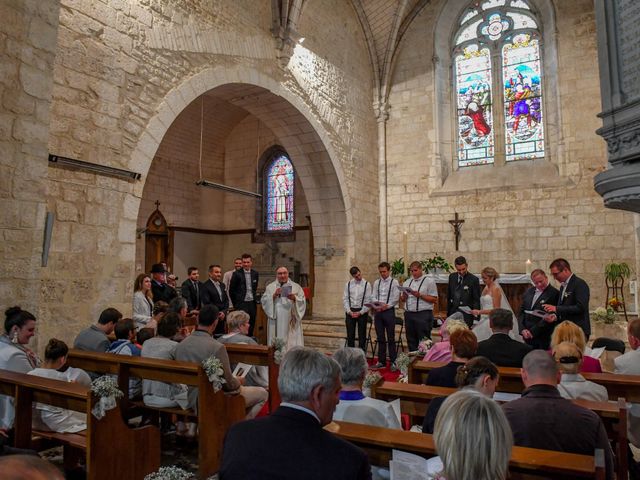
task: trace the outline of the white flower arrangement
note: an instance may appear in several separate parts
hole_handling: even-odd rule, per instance
[[[218,392],[226,382],[224,378],[224,371],[222,363],[218,358],[213,355],[206,359],[202,363],[203,368],[209,380],[212,384],[214,392]]]
[[[192,480],[197,477],[193,474],[188,472],[181,468],[174,466],[167,467],[162,467],[156,472],[149,474],[144,477],[144,480]]]
[[[99,399],[92,409],[92,413],[96,418],[101,419],[105,416],[107,411],[111,410],[117,406],[116,400],[123,397],[124,393],[119,389],[117,381],[114,377],[108,375],[104,375],[92,381],[91,388],[91,392]]]
[[[412,360],[410,356],[404,353],[400,353],[397,357],[395,363],[396,367],[400,370],[401,374],[399,378],[397,382],[408,383],[408,370],[410,363],[411,365]]]
[[[365,377],[363,384],[363,388],[370,388],[374,385],[376,385],[382,378],[382,376],[377,372],[368,372]]]
[[[432,340],[426,337],[425,337],[419,342],[418,349],[418,353],[423,356],[427,354],[428,350],[432,348],[433,344]]]
[[[274,362],[279,365],[283,359],[285,346],[286,344],[282,338],[274,337],[271,344],[274,349]]]

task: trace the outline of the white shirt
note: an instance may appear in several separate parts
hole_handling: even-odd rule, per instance
[[[250,271],[243,270],[245,281],[246,287],[246,291],[244,301],[253,301],[253,293],[251,281],[251,271],[249,270]]]
[[[396,307],[399,301],[399,288],[398,290],[399,282],[390,276],[386,279],[380,278],[374,282],[372,294],[372,300],[387,303],[391,308]]]
[[[640,375],[640,348],[630,351],[614,359],[614,373],[619,374]],[[640,449],[640,403],[633,403],[629,409],[628,422],[628,436],[631,443]]]
[[[371,301],[372,288],[371,284],[364,279],[357,281],[353,279],[346,283],[343,295],[343,305],[346,313],[350,313],[352,308],[359,308],[361,314],[367,313],[369,309],[363,305]]]
[[[421,295],[427,295],[437,297],[438,294],[436,282],[423,274],[422,276],[416,279],[412,277],[406,280],[403,286],[415,290],[419,291]],[[405,305],[405,311],[412,311],[410,312],[433,310],[434,304],[412,295],[408,295]]]

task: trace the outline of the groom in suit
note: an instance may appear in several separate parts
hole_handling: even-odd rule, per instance
[[[250,325],[249,336],[253,336],[257,310],[256,303],[258,299],[256,291],[257,291],[259,276],[258,272],[252,268],[252,256],[246,253],[241,256],[242,262],[242,268],[235,271],[232,275],[228,291],[232,302],[236,310],[242,310],[248,313],[250,317]]]
[[[559,296],[559,291],[549,283],[549,279],[542,269],[535,269],[531,274],[531,279],[534,286],[530,288],[524,293],[522,303],[518,315],[519,331],[525,342],[534,349],[539,349],[548,350],[550,347],[550,338],[556,323],[551,316],[541,318],[524,312],[528,311],[543,310],[544,304],[557,305]]]
[[[221,266],[215,264],[210,266],[208,271],[209,279],[202,284],[202,305],[210,304],[216,306],[218,310],[218,322],[214,334],[225,334],[226,318],[227,312],[229,308],[229,301],[225,286],[222,282],[222,273]]]
[[[479,279],[474,275],[468,272],[466,257],[460,256],[453,261],[457,272],[450,274],[448,283],[447,304],[447,317],[458,311],[460,306],[467,306],[471,309],[480,310],[480,292]],[[474,317],[470,314],[463,313],[465,321],[470,329],[473,324]]]
[[[578,325],[583,331],[588,342],[591,331],[589,312],[589,304],[590,292],[589,287],[585,281],[572,273],[570,266],[567,260],[559,258],[550,263],[550,273],[561,285],[559,297],[557,305],[544,304],[544,311],[554,314],[558,321],[570,320]]]

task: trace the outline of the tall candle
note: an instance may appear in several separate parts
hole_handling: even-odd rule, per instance
[[[409,263],[408,256],[408,242],[407,233],[405,230],[403,233],[403,259],[405,267],[406,268],[408,274]]]
[[[530,259],[527,259],[525,264],[526,266],[526,274],[529,275],[531,274],[531,271],[532,263]]]

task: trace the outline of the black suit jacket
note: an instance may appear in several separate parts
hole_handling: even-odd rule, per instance
[[[245,480],[249,479],[272,480],[298,480],[302,478],[310,480],[359,480],[372,478],[368,458],[364,451],[323,429],[317,420],[308,413],[285,406],[281,406],[269,416],[237,423],[229,429],[224,442],[220,475],[220,480]]]
[[[569,320],[581,327],[588,341],[591,332],[589,310],[590,289],[586,282],[574,274],[571,277],[563,295],[558,300],[556,314],[559,321]]]
[[[232,303],[236,306],[243,302],[246,294],[246,285],[244,273],[244,269],[241,269],[234,272],[232,275],[229,288],[229,293]],[[251,283],[254,301],[257,301],[257,297],[256,293],[258,284],[258,272],[252,269],[250,270],[251,277]]]
[[[532,333],[533,337],[525,342],[535,349],[541,349],[548,350],[550,346],[550,338],[557,322],[549,323],[538,317],[525,313],[525,310],[543,310],[542,304],[558,305],[559,292],[556,288],[549,284],[538,298],[532,307],[532,302],[535,294],[536,288],[532,287],[527,290],[523,296],[522,304],[518,313],[519,333],[526,329]]]
[[[478,356],[484,356],[500,367],[514,367],[521,368],[523,357],[533,349],[530,346],[512,339],[508,334],[498,333],[494,333],[489,339],[479,342],[477,353]]]
[[[449,275],[447,298],[447,317],[458,311],[459,306],[467,306],[473,309],[480,309],[480,286],[478,277],[468,272],[463,278],[461,285],[458,286],[458,273],[455,272]],[[471,325],[473,321],[473,316],[468,314],[463,314],[466,322]]]
[[[189,278],[182,283],[181,289],[181,293],[183,297],[187,300],[188,307],[188,311],[199,310],[202,303],[202,282],[196,282],[198,286],[198,292]]]
[[[229,307],[229,300],[226,291],[225,285],[221,282],[219,282],[221,292],[222,296],[220,296],[212,281],[210,279],[202,284],[202,294],[201,299],[203,305],[211,304],[216,306],[220,312],[226,313]]]
[[[165,283],[159,284],[154,280],[152,280],[152,288],[153,300],[154,302],[163,301],[169,304],[173,299],[177,297],[177,292],[172,287]]]
[[[459,367],[464,365],[464,363],[452,361],[443,366],[435,368],[430,371],[425,382],[426,385],[439,386],[443,387],[458,388],[455,379]]]

